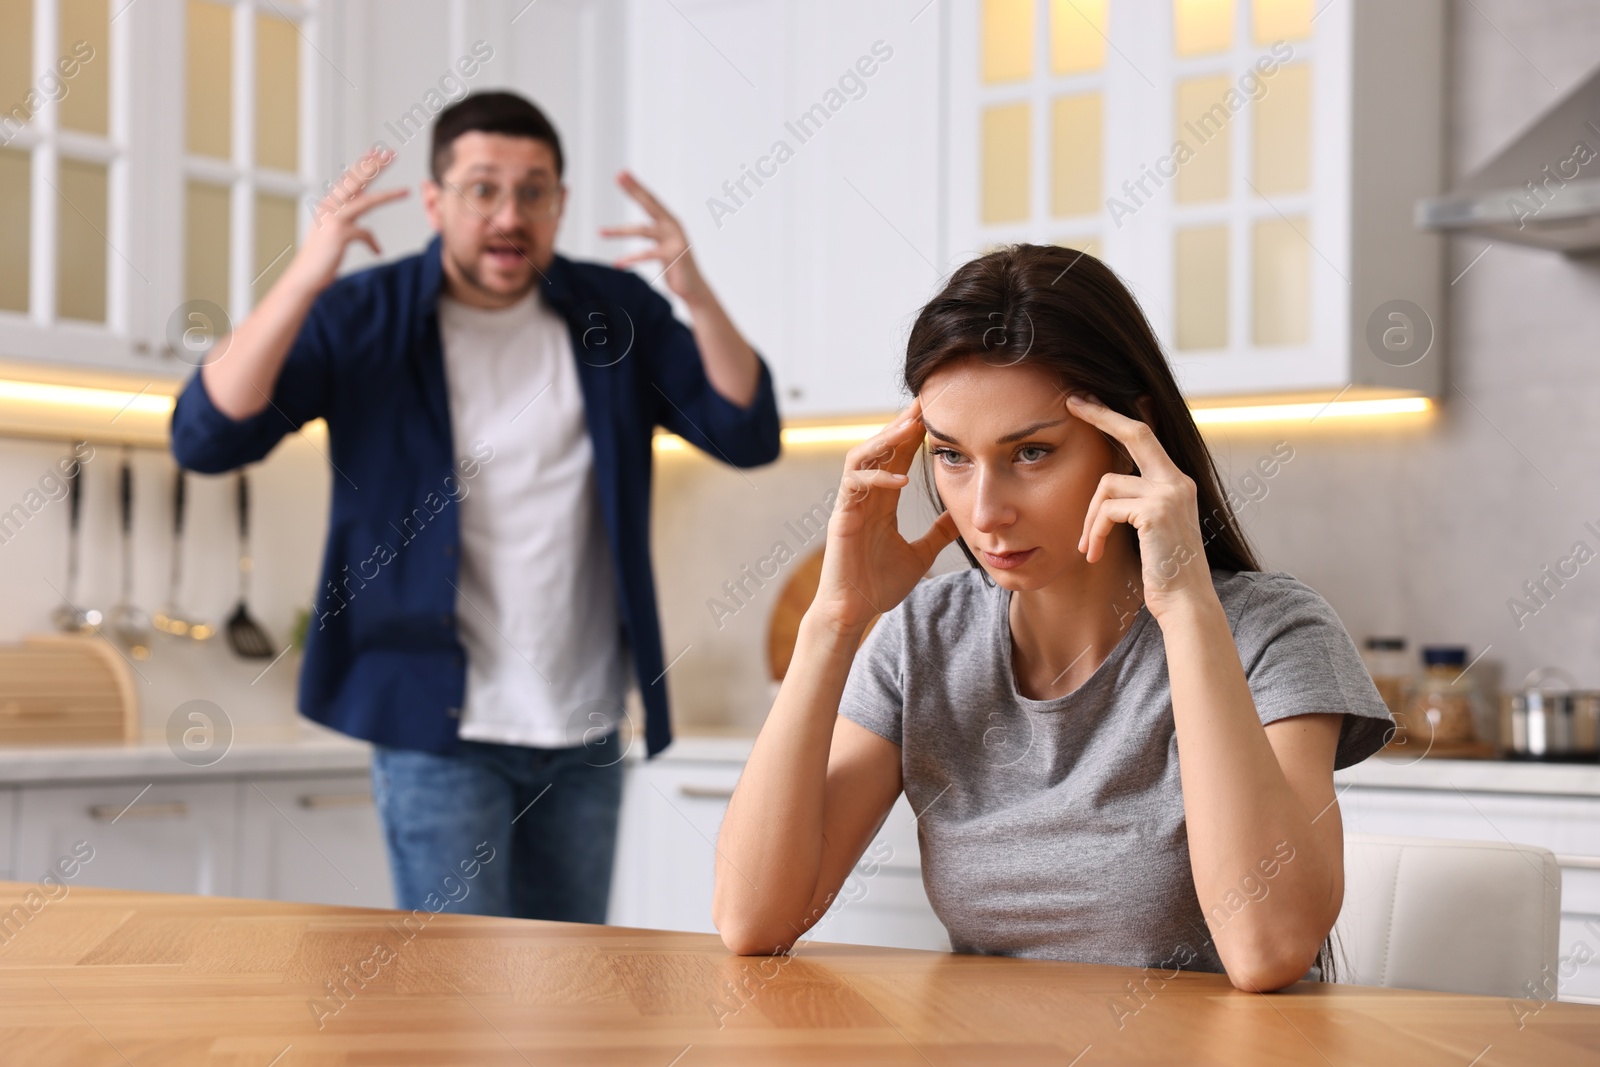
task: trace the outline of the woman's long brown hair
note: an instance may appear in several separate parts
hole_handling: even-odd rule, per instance
[[[922,309],[909,335],[903,378],[909,393],[917,396],[932,373],[950,362],[974,356],[1002,365],[1032,363],[1052,371],[1066,390],[1086,390],[1118,413],[1148,423],[1173,463],[1194,481],[1207,562],[1211,568],[1232,571],[1261,569],[1222,488],[1220,477],[1141,307],[1120,279],[1095,256],[1061,246],[1018,244],[1000,248],[962,266]],[[980,566],[964,540],[957,540],[974,568]],[[1139,397],[1149,397],[1150,419],[1138,409]],[[944,507],[934,491],[935,505]]]

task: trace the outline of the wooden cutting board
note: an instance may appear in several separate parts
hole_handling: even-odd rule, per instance
[[[772,680],[781,681],[785,676],[792,658],[801,620],[814,599],[820,583],[824,550],[820,548],[801,559],[782,588],[768,626],[768,655],[769,673]],[[877,623],[881,615],[874,615],[863,633],[863,639]]]

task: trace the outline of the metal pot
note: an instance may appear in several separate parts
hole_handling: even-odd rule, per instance
[[[1561,761],[1600,761],[1600,691],[1577,690],[1573,677],[1557,668],[1538,668],[1526,677],[1520,690],[1510,695],[1510,744],[1507,756],[1518,759]],[[1566,685],[1556,689],[1543,684],[1547,678],[1559,677]]]

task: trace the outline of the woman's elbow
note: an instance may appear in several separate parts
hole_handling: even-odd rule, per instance
[[[1308,951],[1302,946],[1286,947],[1262,946],[1245,951],[1231,953],[1223,961],[1228,978],[1235,988],[1248,992],[1269,993],[1284,989],[1304,977],[1315,961],[1321,945],[1320,941]]]
[[[785,955],[792,946],[794,938],[782,939],[759,924],[715,917],[713,921],[725,946],[735,955],[750,956]]]

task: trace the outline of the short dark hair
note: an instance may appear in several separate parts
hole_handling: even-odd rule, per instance
[[[564,163],[559,136],[546,115],[532,102],[515,93],[497,91],[470,94],[441,112],[432,127],[431,171],[434,181],[441,181],[452,162],[452,145],[463,134],[473,131],[528,138],[548,144],[553,153],[558,180],[563,175]]]

